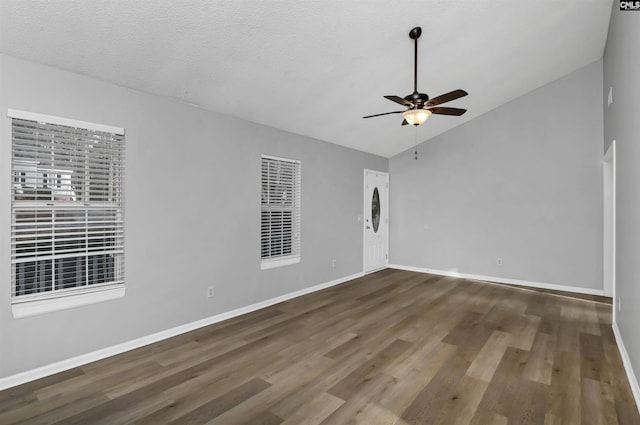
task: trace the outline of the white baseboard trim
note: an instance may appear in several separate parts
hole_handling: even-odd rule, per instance
[[[389,268],[423,273],[477,280],[521,286],[526,286],[536,288],[553,290],[577,293],[604,296],[604,290],[579,287],[529,281],[514,279],[487,276],[450,271],[399,265],[393,264],[389,264]]]
[[[631,362],[625,347],[618,327],[616,322],[613,322],[612,328],[618,347],[623,363],[625,370],[636,404],[636,408],[640,411],[640,387],[637,379],[632,367]]]
[[[344,283],[363,276],[362,271],[352,275],[330,281],[250,305],[169,329],[109,347],[16,374],[0,378],[0,390],[6,389],[77,367],[150,344],[182,334],[193,330],[229,319],[264,308],[304,295]]]

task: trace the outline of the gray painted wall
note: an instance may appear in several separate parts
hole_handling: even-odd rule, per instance
[[[511,279],[602,290],[602,137],[603,131],[601,102],[602,84],[602,61],[598,61],[512,101],[459,127],[419,145],[419,160],[414,160],[412,149],[390,159],[390,257],[393,264]],[[433,116],[431,120],[456,118]],[[497,258],[503,258],[503,266],[497,266]]]
[[[640,38],[640,12],[618,11],[618,3],[614,1],[604,58],[604,86],[601,100],[604,112],[604,147],[606,151],[612,140],[616,140],[616,295],[621,301],[621,309],[616,319],[633,368],[636,374],[640,371],[640,339],[638,335],[638,323],[640,323],[640,269],[640,194],[638,183],[640,179],[640,50],[637,45]],[[613,87],[613,103],[609,109],[606,103],[609,87]]]
[[[0,283],[0,378],[127,341],[362,271],[362,228],[356,217],[363,214],[363,168],[387,171],[387,159],[212,113],[172,100],[147,95],[85,77],[0,55],[0,128]],[[10,306],[10,120],[5,115],[9,108],[123,127],[126,131],[126,298],[18,320],[12,318]],[[300,264],[266,271],[259,270],[259,197],[261,153],[302,160],[302,259]],[[214,283],[217,295],[207,300],[206,287]],[[331,267],[331,259],[337,259],[336,268]]]

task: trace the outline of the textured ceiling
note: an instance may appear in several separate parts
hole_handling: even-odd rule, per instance
[[[392,115],[364,120],[361,116],[403,109],[381,96],[394,94],[403,97],[413,90],[413,43],[407,34],[414,25],[424,28],[419,43],[418,89],[433,97],[461,87],[471,95],[445,105],[469,109],[463,117],[434,116],[418,129],[419,141],[426,140],[602,57],[607,32],[612,0],[537,0],[525,1],[503,0],[241,0],[136,0],[0,0],[0,52],[83,74],[150,93],[180,99],[203,108],[386,157],[392,156],[414,145],[415,131],[411,126],[400,127],[401,115]]]

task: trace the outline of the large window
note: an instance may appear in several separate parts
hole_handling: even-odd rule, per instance
[[[8,115],[12,118],[12,220],[11,226],[12,298],[14,304],[71,296],[107,290],[124,284],[124,222],[123,218],[124,178],[124,129],[11,110]]]
[[[262,156],[261,181],[261,267],[265,269],[300,262],[300,230],[301,166],[299,161],[266,156]]]

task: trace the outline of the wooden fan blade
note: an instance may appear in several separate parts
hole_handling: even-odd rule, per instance
[[[392,101],[408,107],[412,107],[415,105],[411,102],[405,99],[398,96],[390,95],[386,95],[385,98]]]
[[[429,100],[426,104],[427,107],[433,106],[448,102],[468,95],[466,91],[459,89],[448,93],[441,95]]]
[[[395,112],[390,112],[377,114],[373,115],[365,116],[362,118],[368,118],[380,116],[386,115],[393,114],[403,113],[405,111],[393,111]]]
[[[466,111],[466,109],[453,108],[447,107],[434,107],[432,108],[428,108],[433,114],[450,115],[455,116],[459,116],[463,115]]]
[[[404,119],[401,124],[402,126],[407,125],[408,125],[408,121],[407,123],[406,119]]]

